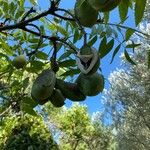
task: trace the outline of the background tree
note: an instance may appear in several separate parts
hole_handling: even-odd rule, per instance
[[[2,150],[25,149],[31,149],[35,150],[36,149],[40,150],[45,149],[50,150],[50,149],[54,150],[58,150],[59,149],[57,144],[54,141],[52,135],[49,130],[44,123],[42,117],[38,116],[34,116],[26,114],[25,115],[13,114],[14,115],[11,114],[4,118],[2,122],[1,120],[0,133],[0,149]]]
[[[119,69],[111,74],[109,78],[110,84],[110,89],[106,93],[106,98],[105,96],[106,103],[106,109],[111,115],[116,132],[117,137],[118,141],[118,149],[141,149],[146,150],[150,148],[150,128],[149,123],[150,117],[150,96],[149,92],[150,88],[150,73],[147,66],[149,62],[149,47],[150,47],[148,39],[138,38],[134,34],[133,39],[137,42],[141,44],[141,46],[135,49],[135,61],[137,65],[131,66],[123,59],[122,65],[123,69]],[[145,32],[149,33],[149,23],[145,26],[141,25],[141,30],[145,31]],[[148,22],[149,18],[145,18],[144,22]],[[148,11],[145,15],[146,16],[150,15]],[[149,8],[149,4],[147,8]]]
[[[57,137],[59,142],[60,149],[64,149],[69,150],[74,149],[72,150],[78,149],[76,150],[87,149],[91,150],[94,149],[111,149],[111,150],[115,149],[116,143],[115,144],[115,139],[109,127],[105,126],[95,115],[91,118],[88,113],[87,108],[85,105],[74,104],[71,108],[64,108],[60,110],[60,109],[55,111],[58,112],[54,114],[54,110],[52,109],[51,111],[51,105],[47,104],[44,109],[44,113],[47,117],[46,122],[49,125],[51,125],[51,129],[53,129],[53,134],[58,136]]]

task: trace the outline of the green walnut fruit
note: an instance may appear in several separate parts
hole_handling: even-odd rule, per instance
[[[88,1],[93,8],[98,11],[103,12],[107,12],[112,10],[118,6],[121,1],[122,0],[88,0]]]
[[[83,74],[87,74],[88,75],[92,74],[96,72],[100,65],[100,58],[98,53],[95,48],[91,47],[87,46],[89,45],[84,45],[80,50],[77,55],[76,59],[76,63],[78,67]]]
[[[26,62],[27,64],[26,59],[24,55],[20,55],[16,57],[15,57],[12,62],[13,66],[17,69],[23,68],[26,64]]]
[[[45,70],[40,74],[38,76],[34,82],[32,86],[31,94],[32,98],[38,102],[41,102],[47,100],[51,95],[53,91],[55,85],[56,79],[55,73],[52,70],[48,69],[46,70]]]
[[[85,26],[86,27],[91,27],[96,23],[98,16],[98,11],[97,11],[89,4],[87,0],[77,0],[76,4],[75,5],[74,12],[75,10],[75,15],[79,21],[81,25]]]
[[[67,98],[73,101],[83,101],[87,98],[86,97],[79,89],[77,85],[77,83],[74,83],[66,82],[60,79],[56,79],[56,83],[55,87],[61,91],[65,98]]]
[[[59,89],[54,89],[52,94],[50,98],[51,103],[56,107],[62,107],[65,103],[64,104],[65,99],[62,93]]]
[[[43,105],[49,101],[49,98],[45,99],[41,99],[43,100],[35,98],[32,94],[31,92],[31,95],[32,99],[36,101],[38,104]]]
[[[98,73],[96,73],[92,75],[86,75],[82,73],[78,76],[78,77],[76,81],[76,83],[77,83],[80,90],[84,95],[89,96],[93,96],[97,95],[101,92],[103,91],[104,87],[104,79],[103,75],[102,75]]]

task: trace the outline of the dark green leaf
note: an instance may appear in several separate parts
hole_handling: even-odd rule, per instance
[[[79,31],[80,30],[76,29],[75,30],[74,36],[73,43],[76,43],[78,41],[79,37]]]
[[[37,106],[38,104],[38,103],[29,97],[23,97],[21,105],[22,104],[28,104],[30,108],[33,108]]]
[[[126,48],[132,48],[133,49],[133,53],[136,46],[137,47],[141,45],[142,44],[135,44],[132,40],[132,44],[130,44],[126,45]]]
[[[114,39],[110,40],[107,44],[106,41],[106,37],[104,37],[100,45],[99,49],[100,57],[102,58],[108,54],[112,49],[114,45]]]
[[[129,0],[121,0],[121,3],[119,5],[119,13],[121,21],[122,22],[124,22],[126,20],[128,12],[129,4]]]
[[[38,43],[39,41],[39,39],[35,38],[31,39],[29,39],[28,42],[33,43]]]
[[[25,78],[23,81],[23,85],[22,86],[24,90],[28,87],[29,83],[29,77]]]
[[[127,30],[125,36],[125,40],[128,41],[135,31],[136,30],[128,29]]]
[[[59,62],[59,67],[66,67],[75,66],[76,65],[76,61],[72,59],[68,59],[70,60],[64,60],[66,61]]]
[[[47,54],[41,51],[39,51],[36,53],[36,57],[40,59],[47,60],[48,56]]]
[[[141,22],[144,12],[146,4],[146,0],[136,0],[135,5],[135,22],[136,26]]]
[[[110,64],[113,62],[114,58],[118,52],[121,46],[121,44],[119,44],[115,49],[113,53],[112,58]]]
[[[74,54],[74,51],[73,50],[69,50],[67,51],[59,57],[59,60],[62,60],[68,57],[72,54]]]
[[[32,107],[31,108],[29,104],[25,103],[23,103],[21,108],[23,112],[27,113],[34,116],[37,116],[37,114],[33,108]]]
[[[127,61],[133,65],[137,65],[136,64],[131,58],[126,50],[124,50],[124,54]]]
[[[88,45],[91,46],[97,41],[97,36],[95,36],[88,41]]]
[[[35,44],[33,44],[29,46],[31,49],[36,49],[37,47],[37,43]],[[42,44],[37,48],[42,48],[47,46],[49,44],[44,43]]]

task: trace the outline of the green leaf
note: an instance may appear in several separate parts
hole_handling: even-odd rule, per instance
[[[135,31],[136,30],[128,29],[127,28],[125,36],[125,40],[128,41]]]
[[[112,58],[110,64],[113,62],[114,58],[118,52],[121,46],[121,44],[119,44],[115,49],[113,53]]]
[[[31,66],[30,67],[26,67],[26,70],[29,72],[33,72],[34,73],[43,69],[44,63],[40,61],[32,60],[34,61],[30,61]]]
[[[95,36],[88,41],[88,45],[91,46],[94,44],[95,44],[95,43],[97,40],[97,36]]]
[[[106,24],[109,20],[110,13],[109,12],[105,12],[104,15],[104,21]]]
[[[37,0],[29,0],[32,5],[37,5]]]
[[[121,0],[120,4],[119,5],[119,13],[121,21],[122,22],[124,22],[126,20],[128,12],[129,5],[129,3],[130,5],[129,0]]]
[[[107,43],[106,44],[107,40],[105,36],[103,39],[104,40],[102,40],[99,48],[100,58],[102,58],[108,54],[112,49],[114,45],[114,39],[111,40]]]
[[[39,39],[35,38],[31,38],[33,39],[29,39],[28,42],[33,43],[38,43],[39,41]]]
[[[69,34],[68,33],[63,27],[58,24],[55,24],[58,32],[59,32],[66,37],[68,37]]]
[[[72,59],[68,59],[70,60],[64,60],[66,61],[59,62],[59,67],[66,67],[75,66],[76,65],[76,61]]]
[[[78,4],[77,7],[79,7],[87,0],[78,0],[80,1],[76,4]]]
[[[21,105],[22,104],[28,104],[30,108],[33,108],[37,106],[38,104],[38,103],[29,97],[23,97]]]
[[[25,103],[23,103],[21,109],[22,111],[29,114],[33,116],[37,116],[37,114],[33,108],[32,107],[31,108],[29,104]]]
[[[33,44],[29,46],[31,49],[36,49],[37,47],[37,43],[35,44]],[[42,48],[47,46],[49,44],[44,43],[40,45],[39,48]]]
[[[10,59],[7,55],[0,52],[0,58],[4,57],[8,62]]]
[[[39,51],[36,53],[36,57],[40,59],[47,60],[48,56],[47,54],[41,51]]]
[[[73,43],[76,43],[78,41],[79,37],[79,30],[77,29],[75,29],[74,36]]]
[[[25,0],[20,0],[19,3],[19,5],[22,9],[24,6]]]
[[[132,43],[133,44],[130,44],[126,45],[126,48],[132,48],[133,52],[134,52],[135,47],[137,47],[141,45],[142,44],[135,44],[133,40]]]
[[[146,5],[146,0],[136,0],[135,5],[135,22],[136,26],[140,23],[144,14],[144,12]]]
[[[2,43],[0,43],[0,47],[2,48],[4,53],[10,56],[13,55],[13,51],[11,47],[5,42],[2,40]]]
[[[59,57],[59,60],[62,60],[68,57],[72,54],[74,54],[74,51],[73,50],[69,50],[67,51]]]
[[[29,83],[29,77],[25,78],[23,81],[23,85],[22,86],[24,90],[28,87]]]
[[[107,38],[105,36],[101,41],[99,48],[99,52],[104,50],[107,44]]]
[[[133,65],[137,65],[136,64],[131,58],[126,50],[124,50],[124,55],[127,61]]]
[[[69,76],[73,76],[80,73],[80,70],[78,69],[72,69],[70,70],[69,70],[62,74],[61,76],[66,76],[64,77]]]

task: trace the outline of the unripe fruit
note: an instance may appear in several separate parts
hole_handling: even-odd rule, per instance
[[[85,100],[86,96],[80,91],[77,85],[77,83],[74,83],[66,82],[60,79],[56,79],[56,85],[55,87],[61,91],[65,98],[67,98],[73,101],[81,101]]]
[[[64,104],[65,99],[62,93],[59,89],[54,89],[52,94],[50,98],[51,103],[56,107],[62,107],[65,103]]]
[[[78,77],[76,81],[77,84],[80,90],[84,95],[89,96],[93,96],[97,95],[101,92],[103,91],[104,87],[104,79],[103,75],[96,73],[92,75],[86,75],[81,73]]]
[[[75,10],[75,15],[78,19],[81,24],[82,25],[86,27],[91,27],[96,23],[98,16],[98,11],[97,11],[89,4],[87,0],[85,0],[83,3],[81,0],[77,0],[76,4],[75,5],[74,12]]]
[[[100,63],[100,58],[98,52],[92,47],[90,47],[86,45],[84,45],[78,53],[76,58],[76,62],[78,67],[82,73],[89,75],[95,73],[99,67]]]
[[[12,62],[13,66],[17,69],[23,68],[26,64],[26,62],[27,64],[26,59],[24,55],[20,55],[16,57],[15,57]]]
[[[51,95],[53,91],[55,85],[56,79],[55,73],[51,70],[47,69],[48,70],[44,70],[41,74],[40,73],[34,82],[32,86],[31,94],[34,100],[38,101],[37,102],[41,101],[41,102],[49,98]]]
[[[41,99],[43,100],[35,98],[32,94],[31,92],[31,95],[32,99],[36,101],[38,104],[43,105],[49,101],[49,98],[45,99]]]
[[[118,6],[121,1],[122,0],[88,0],[88,1],[90,4],[95,10],[103,12],[107,12],[112,10],[116,7]]]

